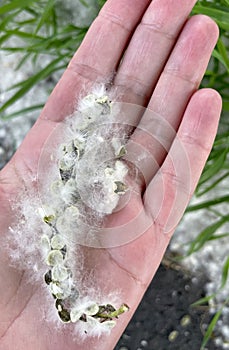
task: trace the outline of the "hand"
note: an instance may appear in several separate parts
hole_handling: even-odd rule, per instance
[[[122,101],[129,102],[148,107],[168,123],[177,132],[177,138],[181,141],[190,165],[190,186],[189,197],[194,191],[215,137],[221,108],[221,99],[215,90],[207,89],[197,90],[206,68],[218,36],[218,28],[212,20],[204,16],[196,16],[187,20],[189,14],[196,1],[192,0],[124,0],[108,0],[100,14],[91,27],[85,39],[70,63],[68,68],[54,90],[35,125],[29,133],[11,161],[0,173],[0,202],[1,206],[0,221],[2,241],[4,241],[13,219],[10,200],[15,197],[22,186],[36,180],[39,156],[46,140],[56,125],[73,111],[76,97],[86,85],[88,91],[95,81],[103,81],[114,74],[113,85],[121,93]],[[135,210],[144,207],[145,218],[149,215],[154,216],[155,204],[159,195],[160,176],[164,184],[164,195],[159,214],[147,231],[128,244],[118,247],[106,249],[85,248],[88,267],[95,265],[98,284],[109,290],[121,288],[123,300],[130,306],[130,311],[120,317],[110,336],[97,339],[89,337],[83,344],[74,339],[67,327],[60,333],[43,320],[42,291],[26,283],[26,273],[21,273],[11,266],[6,251],[1,251],[0,278],[1,312],[0,335],[0,349],[24,350],[29,348],[34,349],[60,350],[91,349],[112,349],[129,321],[156,271],[174,230],[172,226],[165,235],[164,227],[174,207],[174,195],[177,184],[186,186],[182,168],[178,174],[171,165],[171,159],[181,165],[184,160],[176,147],[171,147],[168,156],[155,144],[146,143],[160,167],[160,173],[151,174],[152,178],[145,192],[129,205],[126,214],[131,219]],[[141,133],[137,133],[133,137],[141,143]],[[186,200],[179,209],[181,213],[185,208]],[[147,126],[147,119],[140,121]],[[144,229],[144,215],[141,224]]]

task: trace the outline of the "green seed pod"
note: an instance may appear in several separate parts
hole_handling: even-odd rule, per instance
[[[47,256],[49,253],[51,249],[49,237],[46,235],[42,235],[41,240],[41,250],[43,254],[43,256]]]
[[[54,266],[58,264],[62,264],[64,260],[63,257],[62,253],[58,250],[54,250],[50,251],[50,252],[47,257],[46,262],[49,266]]]
[[[51,282],[49,286],[50,288],[51,293],[58,299],[62,299],[64,294],[63,290],[57,283],[53,282]]]
[[[84,313],[87,315],[91,316],[96,315],[99,311],[99,307],[96,303],[92,303],[92,304],[86,307],[86,309],[84,309]]]
[[[61,191],[63,187],[64,186],[62,181],[60,180],[56,180],[58,181],[54,181],[51,185],[50,187],[52,194],[56,195],[60,195]]]
[[[168,338],[171,343],[175,341],[179,334],[180,333],[176,330],[174,330],[169,334]]]
[[[114,174],[114,169],[112,167],[108,166],[104,169],[105,176],[109,178],[110,176],[111,178]]]
[[[115,307],[113,305],[109,304],[108,303],[105,307],[106,311],[108,312],[112,312],[116,311]]]
[[[62,249],[65,245],[65,243],[62,236],[59,234],[57,234],[53,236],[51,240],[51,245],[52,249],[57,250],[58,250]]]
[[[64,215],[66,219],[67,220],[72,221],[78,219],[79,215],[79,211],[77,207],[75,206],[71,206],[67,207],[64,213]]]
[[[94,327],[92,328],[96,327],[95,328],[100,324],[99,320],[91,316],[87,316],[86,322],[88,323],[89,327]]]
[[[50,215],[48,216],[44,216],[43,221],[49,225],[52,226],[53,223],[55,219],[55,216],[54,215]]]
[[[125,146],[121,146],[119,150],[118,151],[116,156],[118,157],[116,158],[120,158],[127,154],[127,152]]]
[[[52,279],[53,281],[57,281],[61,282],[65,280],[69,277],[68,269],[62,265],[57,264],[57,265],[54,266],[52,270]]]
[[[114,193],[119,194],[124,194],[127,190],[128,188],[123,182],[119,181],[115,181],[114,184],[115,184],[114,189]]]
[[[95,98],[97,99],[95,101],[100,104],[104,104],[108,102],[109,101],[108,96],[103,96],[99,98]]]
[[[73,308],[70,313],[70,316],[71,322],[75,323],[76,322],[79,320],[83,313],[82,310],[76,309],[78,308]]]
[[[63,171],[66,171],[71,170],[71,169],[74,165],[76,160],[75,157],[73,157],[71,153],[66,153],[63,158],[61,158],[58,164],[59,169]]]

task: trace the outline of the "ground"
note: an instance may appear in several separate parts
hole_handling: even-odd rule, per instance
[[[178,267],[174,268],[171,265],[169,268],[161,264],[156,274],[134,316],[114,350],[195,350],[199,350],[202,342],[203,336],[201,329],[209,318],[208,312],[206,307],[200,308],[192,308],[190,305],[195,301],[204,296],[203,288],[204,284],[204,279],[198,280]],[[222,349],[216,345],[211,340],[207,345],[205,349],[211,350]],[[187,326],[182,324],[186,322]]]

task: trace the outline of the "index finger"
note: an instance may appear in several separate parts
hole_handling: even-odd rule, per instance
[[[49,98],[38,120],[16,153],[14,160],[14,166],[19,173],[27,174],[29,168],[36,174],[38,161],[43,146],[58,122],[61,122],[66,116],[71,115],[75,108],[77,96],[79,96],[83,88],[90,90],[91,85],[99,81],[103,81],[113,73],[118,65],[120,60],[134,30],[141,19],[151,0],[108,0],[98,16],[90,28],[80,47],[72,59],[68,67]],[[8,171],[8,167],[4,170]]]
[[[41,119],[47,119],[53,121],[60,121],[73,112],[75,105],[76,96],[82,91],[82,86],[89,88],[95,82],[103,81],[112,76],[122,57],[124,51],[134,30],[151,1],[149,0],[108,0],[102,9],[100,13],[91,26],[84,40],[72,59],[67,69],[51,95],[41,115]]]

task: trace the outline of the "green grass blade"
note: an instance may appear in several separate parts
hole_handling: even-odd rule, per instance
[[[223,100],[223,110],[228,111],[229,111],[229,101],[227,101]]]
[[[16,11],[10,14],[7,14],[7,16],[5,16],[5,18],[2,16],[0,16],[4,18],[1,18],[0,25],[0,31],[6,30],[5,29],[7,25],[12,23],[15,16],[16,16],[20,13],[20,9],[19,11]]]
[[[224,217],[215,222],[207,227],[197,236],[195,240],[192,241],[188,250],[187,255],[187,256],[192,254],[195,252],[199,251],[206,243],[208,241],[211,239],[215,232],[217,230],[222,226],[229,220],[229,216],[224,216]]]
[[[228,280],[229,268],[229,256],[226,260],[226,261],[223,267],[222,274],[221,286],[220,289],[223,289],[226,284],[227,280]]]
[[[102,8],[106,2],[106,0],[98,0],[99,9],[100,8]]]
[[[224,164],[228,153],[228,149],[227,149],[222,152],[221,150],[220,150],[217,155],[217,159],[207,168],[205,168],[205,169],[199,181],[198,187],[199,186],[201,185],[210,179],[219,172],[222,168]]]
[[[218,239],[229,237],[229,233],[223,233],[225,234],[220,234],[214,235],[209,239],[211,240],[220,240]]]
[[[228,71],[229,73],[229,58],[227,50],[222,40],[220,39],[219,39],[217,44],[217,48],[223,60],[223,63],[226,68]]]
[[[224,66],[228,71],[229,73],[229,69],[227,63],[225,63],[225,61],[221,54],[221,53],[216,50],[213,50],[212,56],[219,60]]]
[[[2,105],[0,109],[0,113],[4,112],[3,111],[14,103],[23,96],[35,85],[40,81],[44,79],[50,75],[52,73],[65,68],[65,65],[57,66],[57,65],[63,58],[59,57],[58,58],[50,63],[44,68],[40,71],[31,77],[24,81],[18,84],[14,85],[17,86],[21,85],[21,88],[8,100]]]
[[[208,302],[216,296],[216,293],[213,294],[209,296],[204,297],[198,300],[190,305],[192,307],[196,307],[204,304],[208,304]]]
[[[204,350],[206,345],[212,336],[214,329],[222,313],[223,309],[223,306],[214,316],[210,323],[204,336],[203,341],[201,345],[201,349],[199,350]]]
[[[42,15],[38,23],[36,28],[35,29],[34,34],[36,35],[40,29],[46,22],[49,17],[50,17],[50,13],[51,13],[56,1],[57,0],[48,0],[42,12]]]
[[[209,186],[208,186],[203,190],[201,191],[202,186],[199,191],[196,192],[196,196],[199,197],[206,193],[210,191],[214,188],[221,182],[226,178],[229,176],[229,172],[226,172],[225,174],[221,176]]]
[[[21,116],[28,113],[32,113],[31,112],[39,110],[43,108],[44,104],[37,104],[39,105],[34,105],[17,111],[13,113],[9,114],[6,115],[1,117],[2,120],[8,120],[16,117]]]
[[[15,70],[19,70],[31,56],[31,53],[29,52],[25,54],[21,59],[17,65],[15,69]]]
[[[223,196],[216,198],[212,200],[205,201],[201,203],[195,205],[191,205],[186,209],[186,213],[198,210],[209,208],[209,207],[217,205],[225,202],[229,202],[229,195],[224,195],[226,196]]]
[[[9,3],[4,5],[0,7],[0,15],[5,14],[9,12],[14,10],[21,9],[28,6],[37,1],[38,0],[11,0]]]
[[[5,34],[1,36],[0,39],[0,46],[10,38],[10,35],[9,34]]]
[[[199,13],[212,17],[217,23],[226,29],[227,28],[229,28],[229,12],[227,11],[220,10],[214,7],[210,7],[210,5],[204,6],[197,3],[198,4],[194,7],[193,12],[194,14]]]
[[[37,40],[37,41],[41,42],[45,40],[45,37],[40,36],[24,31],[17,29],[13,29],[15,30],[8,30],[7,29],[6,34],[12,37],[13,36],[20,37],[18,38],[23,39],[27,40],[28,39],[33,41]]]
[[[89,6],[89,4],[84,0],[79,0],[80,3],[84,6],[88,8]]]

